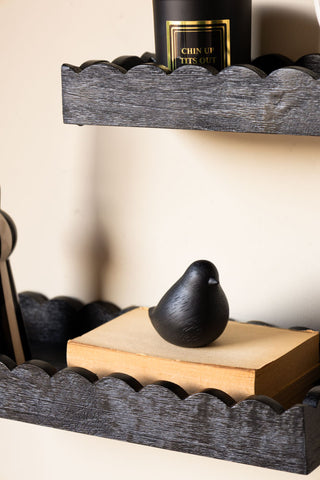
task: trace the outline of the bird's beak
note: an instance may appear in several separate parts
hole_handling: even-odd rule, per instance
[[[212,277],[210,277],[208,281],[208,284],[211,285],[217,285],[219,282]]]

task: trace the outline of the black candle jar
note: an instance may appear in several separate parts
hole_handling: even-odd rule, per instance
[[[153,0],[156,56],[157,62],[166,66],[172,70],[182,65],[195,65],[212,66],[219,70],[232,64],[249,63],[251,59],[251,0]]]

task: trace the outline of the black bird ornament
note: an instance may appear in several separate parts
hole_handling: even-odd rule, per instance
[[[178,346],[191,348],[207,346],[219,337],[225,329],[229,318],[229,307],[227,299],[219,283],[219,275],[217,269],[211,262],[204,260],[198,260],[191,264],[180,279],[173,285],[161,299],[157,306],[149,309],[149,316],[154,327],[161,337],[170,343]]]

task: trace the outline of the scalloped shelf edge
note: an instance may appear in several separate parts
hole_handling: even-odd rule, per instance
[[[313,388],[306,398],[306,403],[297,405],[284,411],[280,405],[270,398],[261,396],[251,397],[236,404],[222,391],[210,390],[187,396],[179,386],[166,382],[159,382],[143,387],[133,378],[123,374],[113,374],[100,380],[91,372],[78,368],[67,368],[58,372],[46,362],[34,360],[17,366],[8,357],[0,356],[0,417],[55,428],[187,453],[302,474],[307,474],[320,464],[319,422],[320,418],[320,387]]]
[[[199,66],[191,66],[181,67],[170,74],[157,64],[141,62],[128,70],[113,62],[101,61],[87,61],[80,67],[64,64],[62,70],[63,119],[66,124],[124,126],[240,132],[284,134],[320,136],[320,54],[312,54],[303,57],[293,64],[274,70],[268,75],[255,65],[234,65],[219,72]],[[130,60],[137,57],[126,57]]]

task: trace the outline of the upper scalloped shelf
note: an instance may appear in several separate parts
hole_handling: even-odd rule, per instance
[[[252,65],[233,65],[219,72],[213,69],[200,66],[183,66],[172,72],[156,64],[150,55],[145,54],[141,57],[120,57],[112,62],[102,61],[87,62],[79,67],[63,64],[62,69],[63,117],[66,124],[125,126],[242,132],[320,136],[320,54],[306,55],[294,63],[285,57],[277,55],[269,55],[256,59]]]

